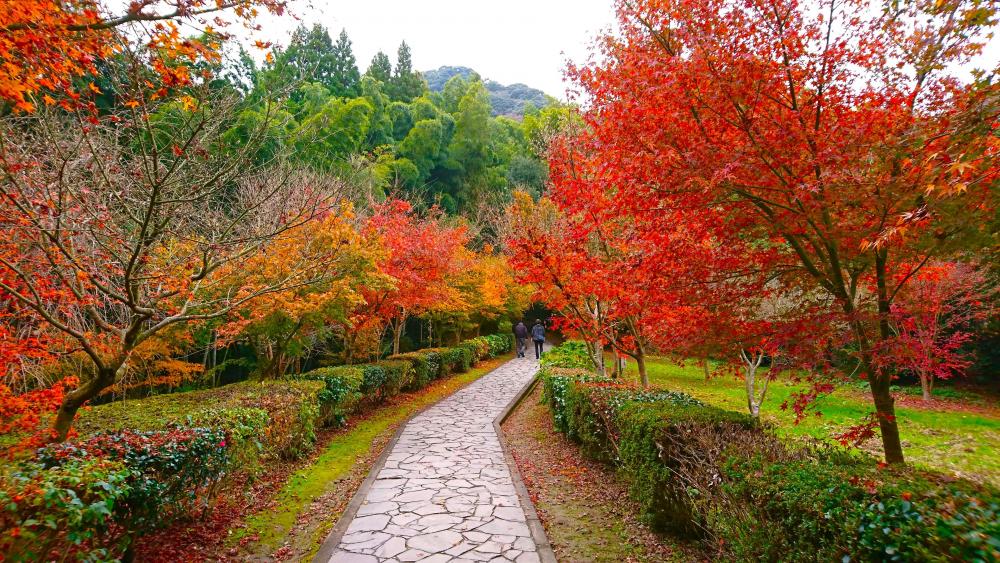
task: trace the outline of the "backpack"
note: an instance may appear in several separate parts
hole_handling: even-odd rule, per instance
[[[544,341],[545,333],[544,326],[540,324],[537,324],[532,327],[532,337],[534,341]]]

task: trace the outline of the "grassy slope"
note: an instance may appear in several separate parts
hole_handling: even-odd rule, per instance
[[[385,441],[377,439],[392,433],[401,423],[420,410],[438,401],[491,371],[510,358],[503,357],[483,362],[468,372],[439,381],[416,393],[402,395],[391,404],[380,408],[332,439],[314,462],[292,474],[275,498],[272,508],[255,514],[246,519],[246,526],[232,534],[229,542],[234,545],[242,538],[255,535],[259,537],[258,550],[272,552],[284,543],[292,527],[309,508],[313,500],[336,489],[339,481],[353,471],[356,464],[379,454],[370,451],[374,443]],[[312,523],[306,535],[295,540],[301,547],[309,550],[309,560],[341,514],[324,514],[322,521]]]
[[[910,461],[922,466],[1000,484],[1000,433],[1000,416],[967,411],[936,405],[933,409],[902,406],[897,409],[905,453]],[[817,404],[822,416],[809,418],[796,425],[791,411],[781,411],[780,406],[794,391],[803,389],[802,385],[778,379],[770,385],[761,416],[776,425],[779,433],[791,437],[806,436],[827,439],[834,433],[861,420],[871,409],[866,396],[857,390],[843,389],[819,400]],[[648,373],[652,384],[686,392],[708,403],[746,413],[746,394],[742,382],[728,376],[720,376],[706,382],[701,368],[692,364],[682,367],[662,358],[648,362]],[[871,450],[879,445],[873,441]]]

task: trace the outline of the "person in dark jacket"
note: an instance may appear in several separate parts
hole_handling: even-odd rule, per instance
[[[536,319],[535,323],[531,330],[531,334],[535,349],[536,359],[540,359],[543,349],[545,337],[545,330],[544,326],[540,320]]]
[[[517,357],[524,357],[526,352],[526,342],[529,335],[528,329],[523,321],[519,321],[514,328],[514,333],[516,340],[516,345]]]

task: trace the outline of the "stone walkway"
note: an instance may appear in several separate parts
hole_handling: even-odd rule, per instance
[[[512,360],[412,419],[406,426],[378,472],[355,516],[343,534],[328,563],[447,562],[485,561],[526,563],[540,561],[538,552],[493,423],[504,409],[534,376],[538,366],[534,358]]]

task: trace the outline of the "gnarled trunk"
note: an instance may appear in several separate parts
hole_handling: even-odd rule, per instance
[[[125,370],[124,361],[117,369],[108,367],[98,368],[96,376],[65,395],[62,403],[56,413],[52,427],[54,441],[62,442],[66,440],[78,410],[90,400],[96,397],[106,388],[114,384],[120,371]]]

